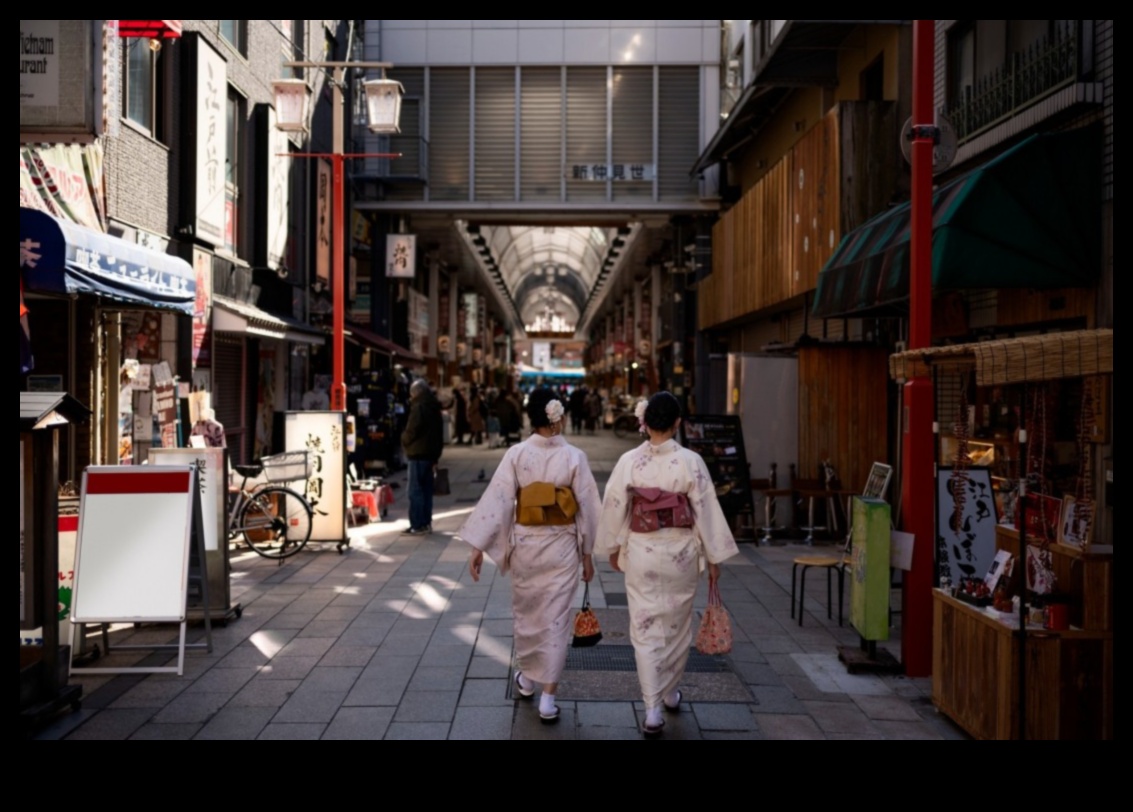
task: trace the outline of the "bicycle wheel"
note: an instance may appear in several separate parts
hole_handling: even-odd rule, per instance
[[[267,486],[256,491],[243,507],[239,519],[239,528],[249,546],[261,556],[273,559],[282,559],[295,554],[304,548],[311,535],[313,522],[313,512],[309,504],[299,493],[281,486]]]

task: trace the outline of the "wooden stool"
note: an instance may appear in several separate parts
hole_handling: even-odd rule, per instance
[[[798,625],[803,625],[806,576],[809,569],[825,569],[827,576],[827,601],[828,619],[833,619],[832,608],[833,601],[832,588],[833,575],[836,573],[838,577],[838,621],[840,628],[844,621],[843,610],[845,574],[850,565],[848,554],[844,552],[840,555],[824,556],[799,556],[794,559],[792,573],[792,594],[791,617],[795,619],[797,599]]]

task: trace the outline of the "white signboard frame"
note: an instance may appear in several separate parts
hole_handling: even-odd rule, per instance
[[[302,493],[311,505],[314,512],[310,542],[337,544],[340,552],[349,545],[347,526],[347,477],[346,416],[344,412],[313,411],[285,413],[285,449],[294,451],[305,450],[309,452],[313,472],[306,482],[288,483],[290,487]]]
[[[75,559],[72,622],[78,634],[83,624],[180,623],[180,642],[175,646],[116,646],[116,650],[177,648],[179,655],[176,667],[71,668],[71,674],[166,673],[183,674],[186,648],[212,648],[210,615],[208,609],[207,576],[201,532],[193,533],[200,520],[196,466],[150,466],[93,466],[84,471]],[[198,542],[208,642],[189,646],[186,641],[191,542]]]

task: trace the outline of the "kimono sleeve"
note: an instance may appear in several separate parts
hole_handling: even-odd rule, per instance
[[[572,489],[579,507],[579,512],[576,521],[580,549],[584,555],[593,554],[602,512],[602,499],[595,478],[584,453],[579,452],[573,476]]]
[[[689,461],[693,482],[689,497],[695,516],[697,535],[702,545],[707,560],[713,564],[719,564],[739,553],[733,534],[715,492],[715,488],[704,460],[697,454],[690,452]]]
[[[631,464],[628,453],[620,459],[610,476],[605,491],[600,521],[598,527],[594,553],[601,555],[610,555],[619,551],[628,543],[631,517],[629,508],[628,489],[630,485]]]
[[[501,571],[506,574],[508,553],[515,522],[515,508],[517,489],[517,481],[515,473],[515,458],[518,447],[509,451],[501,462],[477,506],[457,533],[457,537],[489,556]]]

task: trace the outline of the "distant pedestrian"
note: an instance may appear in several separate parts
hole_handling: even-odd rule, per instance
[[[488,413],[487,403],[481,395],[477,386],[472,386],[468,403],[468,418],[471,445],[478,446],[483,443]]]
[[[439,401],[425,380],[419,378],[410,387],[410,408],[408,420],[402,435],[402,444],[409,463],[409,504],[410,522],[409,535],[425,535],[432,532],[432,518],[435,469],[443,450],[443,423]]]

